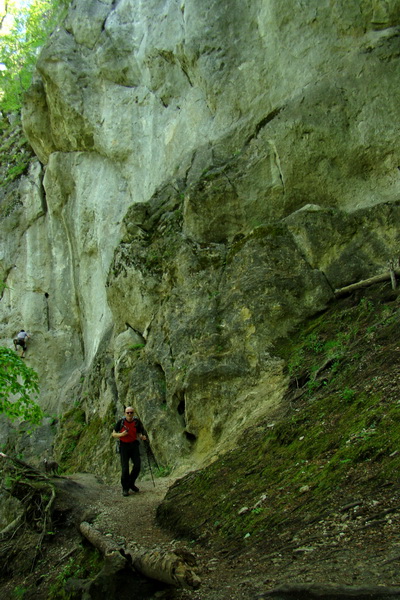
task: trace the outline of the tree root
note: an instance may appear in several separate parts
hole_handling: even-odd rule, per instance
[[[20,514],[0,532],[0,542],[2,542],[14,536],[17,532],[19,528],[23,525],[24,519],[24,514]]]
[[[56,494],[54,486],[48,477],[28,464],[16,458],[0,453],[0,472],[8,485],[3,489],[12,496],[19,500],[22,512],[16,519],[0,532],[0,542],[4,542],[11,537],[15,537],[27,528],[39,534],[32,566],[33,569],[42,545],[43,539],[51,527],[52,519],[52,509]]]

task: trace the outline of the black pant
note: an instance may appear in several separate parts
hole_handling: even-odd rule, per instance
[[[141,469],[141,462],[139,440],[132,442],[120,442],[120,456],[122,473],[121,474],[121,485],[124,490],[128,490],[133,487]],[[132,460],[133,466],[131,471],[129,474],[129,461]]]

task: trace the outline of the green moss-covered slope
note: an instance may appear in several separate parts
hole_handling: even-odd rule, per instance
[[[280,341],[274,351],[286,360],[291,379],[281,416],[275,423],[263,422],[244,432],[240,446],[203,470],[190,474],[177,482],[167,495],[158,512],[159,521],[179,534],[194,539],[207,537],[224,546],[233,548],[247,540],[258,543],[275,532],[298,527],[303,523],[320,518],[329,507],[357,500],[398,480],[400,462],[400,408],[398,363],[400,358],[400,306],[396,291],[392,291],[388,283],[336,301],[324,313],[303,324],[290,338]]]

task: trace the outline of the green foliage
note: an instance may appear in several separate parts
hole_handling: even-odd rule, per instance
[[[0,82],[0,110],[5,113],[20,111],[23,95],[30,85],[39,50],[44,44],[55,27],[60,20],[68,3],[66,0],[34,0],[29,4],[22,5],[12,2],[5,3],[5,11],[0,16],[1,27],[0,32],[0,53],[1,59]]]
[[[27,592],[28,592],[27,588],[18,585],[18,586],[15,587],[13,591],[13,598],[17,599],[22,600]]]
[[[168,466],[157,466],[154,470],[154,476],[157,477],[167,477],[171,474],[172,470],[172,467]]]
[[[130,346],[129,349],[133,351],[138,351],[145,347],[145,344],[143,343],[137,343]]]
[[[43,412],[33,398],[36,398],[39,391],[38,380],[38,375],[32,368],[28,367],[22,359],[12,350],[4,347],[0,347],[0,414],[3,414],[12,420],[20,418],[35,425],[39,424],[43,417]]]
[[[18,177],[25,171],[27,164],[21,163],[20,163],[10,168],[9,173],[9,180],[11,181],[17,178]]]
[[[347,387],[345,387],[340,396],[346,402],[351,402],[354,398],[356,396],[356,392],[355,391],[350,389]]]
[[[77,556],[70,558],[61,570],[57,569],[57,574],[49,588],[47,600],[68,600],[74,596],[65,590],[65,586],[69,579],[89,579],[94,577],[101,569],[103,565],[103,561],[99,551],[88,547],[81,550]],[[52,571],[48,577],[53,577]]]
[[[11,214],[16,208],[22,204],[20,196],[14,183],[26,172],[32,159],[33,153],[27,142],[22,130],[22,126],[19,116],[15,115],[10,124],[7,120],[0,121],[0,220]],[[0,293],[3,291],[0,285]]]

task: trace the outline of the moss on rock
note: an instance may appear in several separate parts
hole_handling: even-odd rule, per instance
[[[62,469],[65,470],[69,469],[73,462],[73,455],[85,426],[85,411],[79,406],[71,409],[62,416],[58,433],[55,440],[56,457],[59,464]]]

